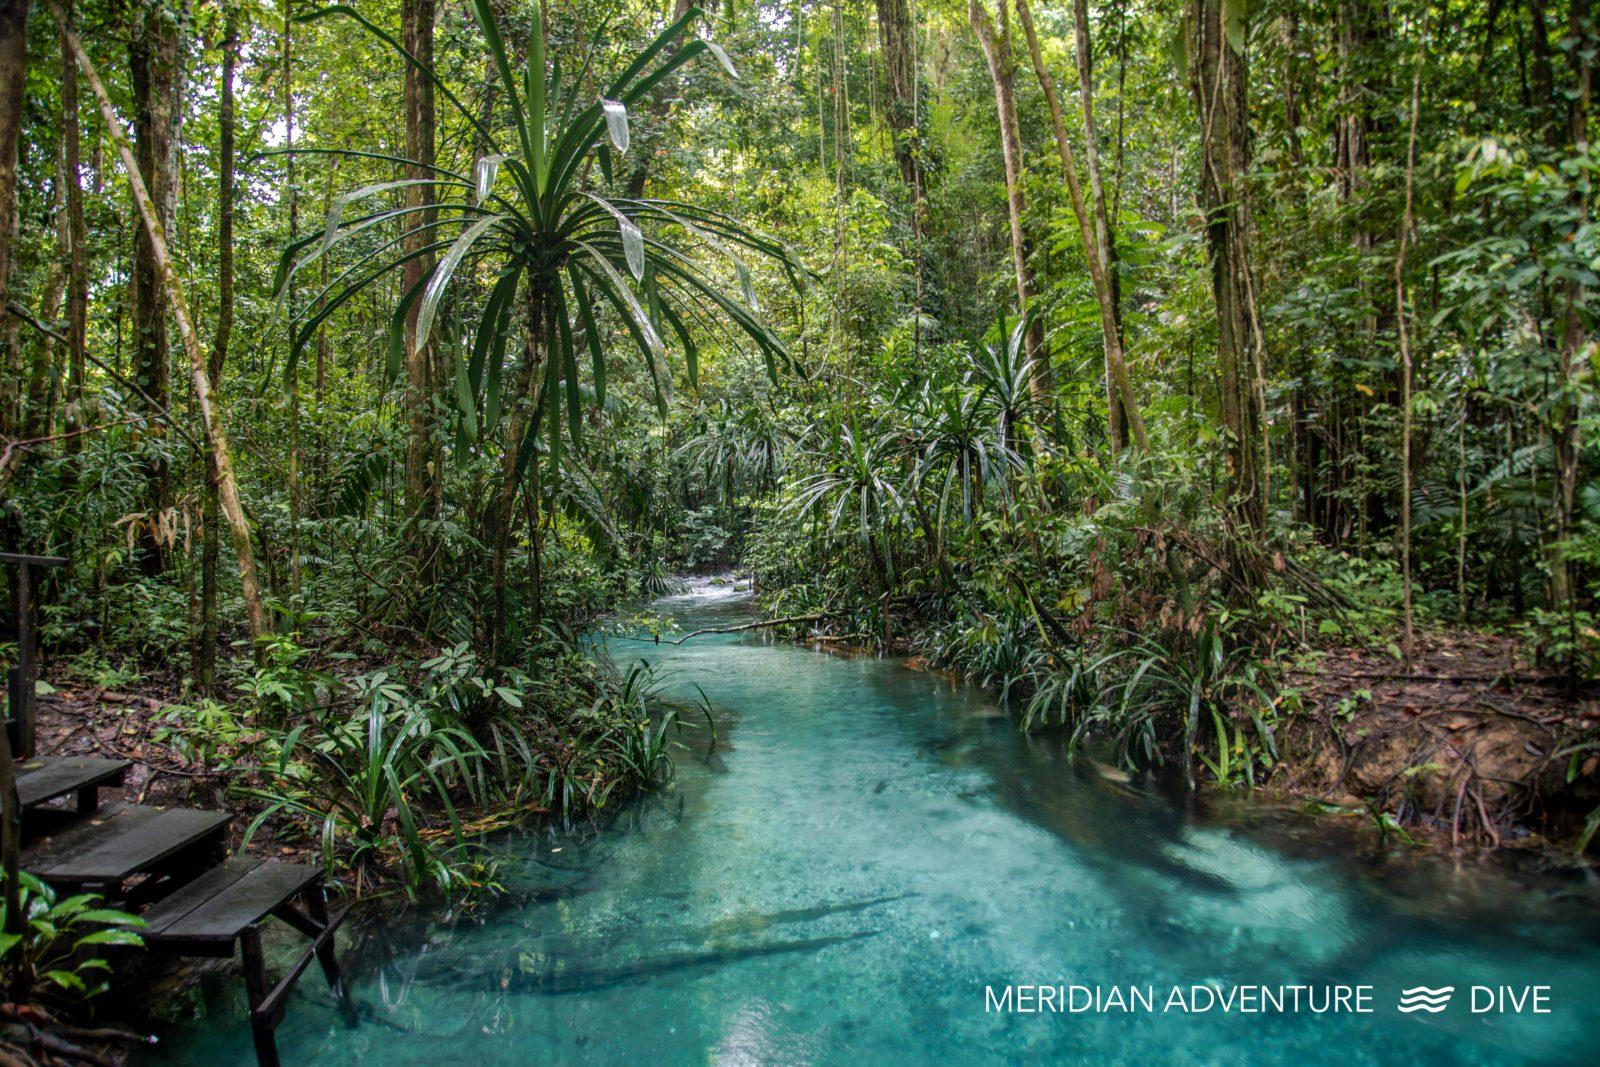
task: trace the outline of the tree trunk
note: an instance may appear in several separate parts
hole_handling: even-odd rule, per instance
[[[1536,118],[1536,132],[1548,147],[1555,148],[1561,144],[1561,132],[1557,110],[1559,100],[1555,92],[1552,50],[1547,27],[1546,0],[1529,0],[1528,8],[1533,52],[1533,99]],[[1582,5],[1574,4],[1575,11]]]
[[[9,295],[7,282],[13,251],[10,238],[10,220],[14,217],[18,146],[21,131],[27,43],[28,0],[0,0],[0,315],[4,314]],[[21,933],[25,922],[20,905],[19,859],[21,834],[21,806],[16,787],[13,760],[8,737],[0,725],[0,825],[0,872],[6,908],[6,933]]]
[[[66,26],[59,0],[48,0],[55,15],[62,23],[64,36],[96,98],[106,129],[122,160],[153,259],[163,281],[166,297],[188,358],[195,402],[200,413],[206,440],[217,475],[219,504],[232,532],[252,640],[258,640],[270,631],[262,601],[249,529],[235,481],[222,410],[214,399],[208,365],[188,310],[178,272],[169,255],[161,212],[143,181],[134,152],[102,82],[75,32]]]
[[[86,369],[88,290],[88,261],[87,234],[81,173],[81,128],[77,65],[68,45],[63,38],[61,80],[66,199],[70,245],[67,296],[66,429],[72,431],[89,425],[84,388]],[[73,19],[71,0],[65,0],[65,22],[70,27]],[[67,450],[74,452],[81,448],[81,437],[70,437]]]
[[[219,111],[218,272],[218,319],[207,371],[213,384],[219,388],[231,340],[234,315],[234,296],[235,112],[234,80],[239,51],[237,0],[225,0],[223,48]],[[202,523],[202,565],[201,622],[194,664],[196,689],[205,696],[214,691],[219,587],[220,528],[218,474],[215,463],[208,460]]]
[[[1110,283],[1102,247],[1098,237],[1098,214],[1093,221],[1086,206],[1055,83],[1043,59],[1032,17],[1030,0],[1017,0],[1018,16],[1023,28],[1034,70],[1050,110],[1054,138],[1082,241],[1100,315],[1105,360],[1109,439],[1113,453],[1120,452],[1125,443],[1121,430],[1125,424],[1141,453],[1149,448],[1145,428],[1123,354],[1114,288]],[[1092,158],[1096,153],[1094,145],[1089,143],[1086,154]]]
[[[893,139],[893,151],[903,182],[912,193],[915,209],[920,213],[923,196],[923,184],[920,154],[920,118],[916,109],[914,36],[916,29],[911,14],[909,0],[876,0],[878,30],[884,61],[887,96],[885,114]],[[920,219],[914,219],[914,225],[920,226]]]
[[[29,376],[24,436],[34,438],[50,436],[55,432],[54,388],[55,336],[54,332],[38,335]],[[58,145],[56,174],[54,184],[55,204],[56,254],[50,269],[39,311],[40,321],[53,327],[58,317],[66,286],[70,253],[70,230],[64,201],[65,183],[64,145]]]
[[[1589,338],[1586,323],[1586,286],[1575,276],[1565,286],[1559,355],[1560,397],[1554,408],[1552,432],[1558,476],[1558,488],[1553,536],[1549,557],[1552,608],[1566,612],[1571,628],[1576,629],[1577,594],[1568,557],[1568,544],[1581,470],[1581,393],[1587,373],[1582,354]],[[1573,153],[1588,152],[1587,120],[1592,98],[1594,32],[1590,0],[1571,0],[1569,32],[1576,43],[1566,51],[1574,79],[1568,106],[1568,133]],[[1580,186],[1572,194],[1572,202],[1580,217],[1588,218],[1591,204]],[[1569,689],[1577,686],[1576,662],[1569,663]]]
[[[1394,267],[1396,323],[1401,359],[1401,400],[1402,416],[1400,520],[1399,541],[1403,588],[1403,661],[1406,672],[1411,670],[1414,654],[1414,620],[1412,586],[1412,515],[1411,506],[1413,475],[1412,433],[1413,429],[1412,398],[1414,372],[1407,320],[1404,272],[1408,244],[1414,224],[1414,200],[1416,148],[1423,63],[1426,53],[1427,18],[1425,10],[1412,86],[1405,177],[1405,199]]]
[[[528,435],[538,433],[539,414],[543,409],[542,397],[536,394],[536,384],[543,380],[543,361],[547,338],[546,296],[530,278],[525,303],[526,320],[523,363],[506,417],[506,436],[492,538],[491,577],[493,612],[489,641],[492,662],[498,666],[508,661],[507,632],[506,574],[513,529],[516,519],[516,500],[519,483],[520,454]]]
[[[19,142],[23,119],[23,104],[27,41],[28,0],[0,0],[0,315],[5,315],[5,309],[12,296],[9,285],[14,266],[15,250],[13,246]],[[9,436],[14,430],[12,423],[13,405],[6,403],[0,417],[5,423],[0,430]]]
[[[1242,180],[1249,163],[1247,70],[1244,53],[1226,39],[1221,0],[1191,0],[1185,27],[1191,83],[1201,128],[1200,202],[1204,213],[1217,325],[1217,358],[1221,415],[1230,439],[1229,498],[1236,517],[1251,535],[1259,535],[1265,528],[1259,439],[1260,421],[1259,393],[1250,380],[1261,359],[1259,332],[1255,329],[1249,262],[1249,214]]]
[[[432,499],[430,465],[432,454],[429,415],[432,389],[429,338],[417,336],[416,329],[420,304],[417,300],[409,311],[405,336],[407,437],[406,458],[406,507],[413,522],[422,519]],[[413,65],[407,63],[404,85],[406,157],[418,165],[406,167],[406,179],[419,180],[435,177],[430,168],[435,159],[435,124],[434,91],[431,81]],[[432,68],[435,0],[402,0],[402,25],[405,48],[424,66]],[[427,210],[407,216],[407,223],[415,228],[405,241],[405,252],[412,253],[433,241],[432,232],[422,229],[434,220],[435,212]],[[432,254],[409,259],[403,267],[403,292],[409,292],[433,271]],[[431,185],[413,185],[405,188],[405,207],[424,208],[436,202]],[[428,551],[423,539],[414,531],[411,538],[413,552],[419,562]]]
[[[178,90],[178,22],[170,6],[146,3],[139,8],[139,24],[131,28],[128,46],[134,105],[134,134],[140,175],[157,210],[163,241],[170,241],[174,184],[176,102]],[[151,416],[169,406],[168,338],[163,283],[150,236],[140,228],[134,236],[131,276],[134,345],[132,376],[152,407]],[[155,522],[170,504],[170,472],[159,448],[151,450],[146,472],[145,507],[153,521],[146,525],[138,546],[139,565],[145,574],[154,575],[165,569],[164,548],[154,531]],[[151,421],[151,433],[159,433],[158,423]]]
[[[287,486],[289,502],[289,561],[291,590],[298,595],[301,585],[300,521],[302,506],[300,480],[300,423],[299,362],[297,359],[289,376],[288,389],[289,418]],[[298,236],[298,190],[295,173],[294,140],[293,38],[292,29],[293,1],[283,0],[282,62],[285,130],[285,196],[288,218],[288,238],[291,246]],[[293,279],[289,283],[289,302],[293,301]]]
[[[1027,315],[1030,310],[1033,286],[1031,267],[1028,260],[1030,247],[1024,227],[1025,203],[1022,148],[1014,92],[1014,68],[1010,41],[1008,0],[998,0],[998,28],[983,6],[983,0],[968,0],[969,19],[983,50],[994,87],[1006,180],[1007,204],[1013,263],[1020,314]],[[1035,317],[1027,336],[1027,351],[1035,365],[1030,380],[1030,391],[1041,421],[1047,418],[1054,390],[1048,354],[1043,343],[1042,322]]]

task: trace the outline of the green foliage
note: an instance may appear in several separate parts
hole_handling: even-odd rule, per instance
[[[407,292],[391,316],[389,374],[398,373],[407,319],[415,304],[416,333],[429,338],[453,279],[492,281],[492,289],[472,330],[476,342],[459,348],[454,367],[458,442],[468,445],[495,432],[503,414],[530,404],[533,426],[543,422],[552,469],[560,469],[563,406],[573,445],[582,443],[580,362],[592,362],[592,397],[605,402],[609,359],[595,319],[601,306],[615,310],[652,383],[656,404],[664,411],[671,384],[665,336],[677,337],[691,383],[697,379],[699,347],[690,325],[713,320],[734,325],[759,348],[773,372],[787,349],[757,315],[751,269],[740,254],[752,254],[790,265],[782,246],[754,234],[723,214],[686,202],[603,194],[587,185],[592,165],[608,179],[631,143],[629,113],[669,76],[708,51],[735,77],[721,46],[687,34],[703,13],[692,8],[639,51],[596,101],[587,98],[585,84],[602,43],[596,36],[564,80],[560,62],[548,60],[542,16],[533,18],[526,77],[521,77],[487,0],[473,0],[471,7],[515,130],[509,143],[460,101],[441,78],[401,51],[403,58],[434,85],[487,147],[466,172],[397,159],[433,176],[375,183],[345,193],[333,202],[324,231],[291,244],[279,268],[277,289],[338,246],[362,247],[376,228],[397,223],[403,235],[370,248],[317,295],[296,334],[294,357],[338,307],[421,254],[442,253],[424,285]],[[419,184],[436,196],[438,208],[382,208],[347,218],[349,208]],[[521,290],[530,350],[517,376],[506,373],[506,336]],[[723,288],[690,246],[726,258],[740,279],[737,296]],[[351,8],[336,6],[301,17],[344,15],[393,47],[393,40]],[[528,449],[516,438],[505,446],[525,462]]]
[[[119,910],[99,906],[101,898],[94,894],[81,894],[60,898],[54,889],[24,871],[19,876],[19,898],[24,920],[20,933],[0,933],[0,964],[5,970],[8,988],[16,998],[42,997],[69,1002],[88,1001],[106,990],[110,965],[96,950],[115,947],[141,947],[144,943],[135,930],[144,923],[135,916]],[[5,905],[0,902],[0,927],[7,927]]]
[[[284,810],[319,821],[323,858],[331,869],[350,868],[359,887],[368,864],[401,878],[409,890],[430,883],[446,894],[462,889],[473,869],[466,860],[455,798],[475,799],[485,752],[467,730],[438,716],[438,709],[417,701],[405,686],[382,670],[353,678],[350,688],[356,711],[319,710],[278,739],[271,786],[249,792],[269,806],[252,822],[246,840],[270,817]],[[441,812],[452,834],[438,843],[424,834],[423,817]]]

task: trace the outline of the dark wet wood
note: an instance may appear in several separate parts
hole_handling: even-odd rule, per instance
[[[183,809],[160,810],[156,808],[118,804],[77,823],[62,832],[44,839],[23,853],[21,866],[50,884],[106,886],[114,891],[135,874],[149,873],[174,856],[218,841],[231,818],[229,814]]]
[[[47,556],[0,552],[0,564],[24,565],[43,567],[53,567],[65,565],[68,561],[65,557]]]
[[[35,757],[17,764],[17,788],[22,808],[29,808],[72,793],[79,794],[79,814],[95,811],[99,787],[120,785],[132,761],[86,757],[67,756],[63,757]]]
[[[324,924],[312,943],[291,968],[279,981],[272,991],[254,1005],[251,1019],[255,1025],[274,1028],[282,1021],[285,1003],[292,989],[313,958],[331,957],[335,933],[348,913],[347,908]],[[324,960],[324,970],[331,987],[337,989],[342,1000],[345,994],[335,965],[330,968]]]
[[[210,870],[160,902],[142,916],[148,926],[142,933],[147,942],[169,950],[202,955],[232,956],[233,944],[243,930],[278,910],[321,878],[321,871],[310,866],[277,862],[242,856],[235,857]]]

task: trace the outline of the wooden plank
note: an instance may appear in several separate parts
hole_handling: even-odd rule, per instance
[[[321,870],[311,866],[267,861],[259,863],[177,919],[167,924],[150,939],[156,943],[165,942],[231,944],[243,929],[259,921],[321,877]]]
[[[170,809],[130,824],[127,811],[92,832],[83,846],[66,856],[50,856],[48,864],[37,861],[24,863],[45,881],[79,884],[118,884],[134,874],[147,871],[166,859],[221,832],[232,817],[228,814],[187,809]]]
[[[24,851],[22,859],[24,869],[37,873],[42,869],[70,860],[97,843],[110,826],[130,829],[159,815],[162,809],[123,803],[112,803],[104,806],[92,817],[74,822],[60,831],[44,837]]]
[[[4,552],[0,552],[0,564],[25,564],[30,566],[53,567],[66,564],[68,560],[64,557],[34,555]]]
[[[111,784],[120,785],[125,772],[131,765],[131,761],[81,757],[36,757],[18,765],[17,787],[21,803],[25,809],[85,788]]]
[[[255,857],[235,856],[212,868],[153,905],[140,916],[147,925],[141,932],[146,938],[158,936],[170,925],[182,919],[202,904],[230,887],[247,873],[260,865],[263,861]]]

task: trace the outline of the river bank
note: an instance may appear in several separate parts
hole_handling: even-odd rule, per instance
[[[1493,978],[1555,974],[1566,1014],[1554,1038],[1540,1036],[1525,1060],[1559,1058],[1560,1041],[1600,1031],[1600,1020],[1571,1013],[1579,981],[1566,946],[1597,934],[1593,891],[1541,863],[1500,862],[1520,836],[1483,864],[1488,849],[1416,848],[1346,798],[1347,818],[1307,818],[1304,791],[1283,787],[1288,761],[1257,791],[1188,791],[1171,775],[1121,770],[1111,758],[1071,757],[1061,730],[1023,733],[992,693],[914,659],[869,655],[834,642],[792,644],[743,627],[758,619],[748,588],[704,577],[649,606],[650,616],[708,632],[680,645],[601,638],[619,663],[647,657],[681,695],[705,691],[716,711],[716,731],[682,730],[672,785],[571,829],[549,824],[494,837],[499,893],[475,907],[407,907],[392,895],[351,926],[345,950],[363,1021],[348,1031],[321,990],[309,986],[291,1013],[284,1046],[302,1056],[393,1055],[414,1040],[418,1057],[453,1055],[466,1040],[481,1054],[631,1060],[661,1042],[672,1059],[775,1047],[831,1047],[821,1035],[841,1027],[850,1049],[899,1063],[907,1036],[937,1029],[940,1012],[957,1023],[940,1048],[968,1060],[984,1045],[1066,1055],[1062,1035],[989,1018],[980,997],[989,982],[1243,979],[1264,971],[1287,982],[1313,976],[1387,983],[1418,970]],[[248,1062],[237,978],[228,965],[178,969],[139,965],[140,1013],[163,1036],[151,1062]],[[147,801],[184,800],[199,783],[154,734],[159,700],[67,690],[50,697],[45,717],[50,745],[109,747],[139,760],[128,786]],[[1531,1034],[1515,1019],[1493,1020],[1488,1038],[1469,1027],[1420,1037],[1386,1004],[1378,1024],[1422,1057],[1465,1048],[1504,1063]],[[1125,1028],[1094,1018],[1089,1040],[1125,1043],[1247,1040],[1238,1018]],[[1342,719],[1331,667],[1301,688],[1308,724],[1332,717],[1353,738],[1406,705],[1380,683],[1369,711]],[[868,1007],[847,1017],[814,1004],[824,990],[865,982],[915,989],[918,1009],[865,992]],[[1277,1019],[1272,1039],[1317,1063],[1315,1026]],[[1508,956],[1508,927],[1541,930],[1532,958]],[[1352,684],[1386,668],[1347,656],[1331,658]],[[750,988],[764,1006],[758,1024],[739,1014]],[[292,838],[258,838],[253,849],[305,849]],[[909,967],[934,966],[944,983],[907,979]],[[1053,930],[1051,914],[1094,947]],[[689,1019],[682,1033],[661,1029],[667,1017]],[[729,1045],[729,1025],[755,1028]],[[638,1037],[611,1034],[621,1017]],[[1014,899],[1023,919],[993,905]],[[1168,944],[1152,956],[1146,937]]]
[[[352,1032],[317,1001],[296,1005],[283,1036],[285,1050],[303,1059],[356,1056],[393,1062],[657,1062],[869,1059],[878,1063],[1009,1062],[1020,1057],[1162,1059],[1176,1047],[1203,1047],[1232,1060],[1360,1061],[1381,1047],[1384,1061],[1549,1062],[1599,1036],[1595,901],[1571,883],[1492,872],[1465,879],[1390,842],[1377,856],[1347,846],[1377,837],[1338,822],[1280,818],[1259,805],[1237,822],[1214,805],[1195,806],[1157,780],[1067,759],[1062,738],[1021,733],[988,692],[875,656],[841,657],[747,631],[700,636],[682,645],[612,644],[617,658],[649,657],[681,693],[703,690],[717,712],[717,743],[687,731],[671,785],[615,811],[604,825],[500,837],[504,897],[478,913],[443,912],[367,926],[352,974],[365,1021]],[[1076,982],[1109,985],[1362,983],[1374,986],[1374,1013],[1365,1015],[1028,1015],[984,1011],[985,985]],[[1554,1016],[1475,1016],[1465,1009],[1423,1022],[1394,1009],[1395,990],[1417,981],[1554,985]],[[239,1062],[247,1043],[227,1015],[229,988],[219,983],[164,1040],[161,1063]],[[751,603],[732,589],[655,602],[685,629],[737,626],[756,617]]]
[[[1251,671],[1251,684],[1231,692],[1239,706],[1217,710],[1234,735],[1225,743],[1216,740],[1222,723],[1202,722],[1191,757],[1207,772],[1199,783],[1206,794],[1244,794],[1267,804],[1292,804],[1311,814],[1356,817],[1380,836],[1395,834],[1404,844],[1472,853],[1519,851],[1552,868],[1588,868],[1583,854],[1600,821],[1600,696],[1593,685],[1573,689],[1564,673],[1542,666],[1527,644],[1505,634],[1462,629],[1420,633],[1411,664],[1403,663],[1391,642],[1369,641],[1360,645],[1318,644],[1275,649],[1271,657],[1234,668]],[[1050,671],[999,663],[1015,636],[996,632],[985,642],[1000,647],[978,653],[949,640],[950,620],[920,620],[908,610],[887,627],[889,635],[864,633],[851,613],[811,613],[802,627],[770,623],[780,633],[834,655],[890,655],[914,669],[989,688],[1026,728],[1067,736],[1072,743],[1106,744],[1110,719],[1079,712],[1076,721],[1052,723],[1038,712],[1040,682]],[[1081,701],[1104,704],[1126,699],[1136,676],[1150,669],[1150,662],[1105,656],[1101,675],[1085,674]],[[1171,769],[1182,764],[1184,737],[1169,733],[1133,764]],[[1222,781],[1214,757],[1219,746],[1253,767]],[[1020,664],[1052,657],[1038,648],[1008,652]],[[1214,701],[1227,682],[1219,677],[1199,699]],[[1263,731],[1262,744],[1242,740],[1252,725]],[[1254,713],[1242,705],[1260,702]]]

